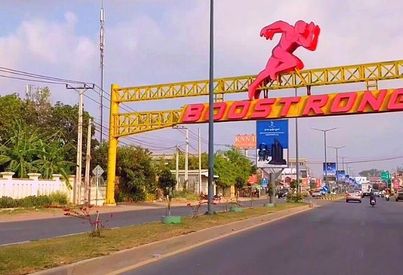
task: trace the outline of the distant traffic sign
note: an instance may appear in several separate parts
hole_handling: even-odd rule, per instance
[[[381,171],[381,179],[385,181],[389,181],[391,178],[389,171]]]
[[[97,177],[103,176],[101,175],[105,172],[104,171],[101,167],[102,166],[97,165],[92,171],[93,175]]]
[[[267,187],[268,185],[268,179],[266,178],[262,178],[261,181],[261,186],[263,187]]]
[[[323,188],[322,188],[324,192],[328,193],[329,191],[329,187],[327,186],[323,186]]]

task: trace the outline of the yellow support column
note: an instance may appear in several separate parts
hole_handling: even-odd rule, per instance
[[[108,158],[107,177],[107,181],[106,200],[105,204],[110,206],[114,206],[116,205],[114,197],[115,190],[116,168],[117,149],[118,141],[118,137],[116,136],[117,130],[118,125],[117,117],[119,110],[119,104],[117,101],[117,97],[116,90],[120,87],[117,85],[112,83],[111,90],[111,102],[109,128],[109,141]]]

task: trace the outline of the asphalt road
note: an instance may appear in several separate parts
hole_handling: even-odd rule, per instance
[[[0,223],[0,245],[29,241],[79,233],[90,231],[90,227],[87,221],[71,217],[65,217],[61,211],[61,217],[47,219]],[[145,223],[160,220],[162,216],[166,215],[166,208],[156,208],[154,209],[137,210],[122,212],[117,212],[112,214],[101,214],[101,218],[107,228],[121,227],[126,226]],[[173,207],[171,211],[171,215],[189,216],[193,213],[190,207]],[[213,205],[213,211],[224,211],[224,205]],[[253,205],[262,205],[267,199],[262,200],[253,199]],[[199,211],[199,213],[207,212],[207,206],[204,205]],[[251,205],[250,201],[245,201],[240,204],[247,207]]]
[[[351,203],[347,204],[343,201],[331,203],[311,211],[240,233],[191,250],[158,261],[126,273],[132,275],[173,274],[177,275],[186,274],[218,274],[222,275],[253,274],[294,275],[298,274],[321,275],[356,275],[403,274],[403,267],[401,263],[403,242],[403,203],[378,199],[378,204],[373,208],[369,205],[368,198],[361,203]]]

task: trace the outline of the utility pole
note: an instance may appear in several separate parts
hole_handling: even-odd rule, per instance
[[[199,193],[200,195],[202,190],[202,186],[201,188],[202,184],[201,167],[202,169],[201,162],[201,137],[200,128],[198,128],[198,149],[199,165],[199,173],[198,177],[199,187]]]
[[[179,183],[179,149],[177,144],[176,146],[176,180],[178,186]]]
[[[339,171],[338,158],[338,150],[343,148],[346,146],[328,146],[331,148],[335,149],[336,153],[336,182],[337,180],[337,171]]]
[[[92,139],[91,132],[91,126],[92,128],[91,122],[92,124],[91,118],[89,118],[88,125],[87,139],[86,158],[85,177],[85,192],[84,197],[86,202],[89,204],[91,203],[90,194],[90,172],[91,152],[91,137]]]
[[[296,142],[296,172],[297,190],[297,194],[301,193],[300,192],[299,171],[299,151],[298,132],[298,118],[295,118],[295,124]],[[297,88],[295,88],[295,97],[297,97]]]
[[[176,129],[184,129],[186,130],[185,137],[185,167],[184,184],[185,189],[188,185],[188,164],[189,146],[189,130],[187,127],[181,126],[174,126],[171,128]]]
[[[345,157],[344,156],[340,158],[342,158],[342,168],[345,172],[345,162],[344,161]]]
[[[90,85],[86,84],[84,84],[81,86],[74,87],[68,84],[66,84],[66,89],[72,89],[78,92],[79,93],[79,97],[78,124],[78,128],[77,145],[76,168],[76,174],[75,181],[73,187],[73,203],[76,204],[80,201],[77,200],[77,192],[78,190],[80,194],[81,183],[82,163],[82,130],[83,102],[83,95],[88,89],[92,89],[94,88],[94,84]]]
[[[188,167],[189,149],[189,130],[190,129],[186,128],[186,139],[185,141],[186,145],[185,162],[185,176],[184,174],[185,185],[186,191],[188,188]]]
[[[325,160],[324,167],[325,177],[324,182],[325,180],[325,185],[329,187],[328,185],[327,178],[327,143],[327,132],[330,131],[337,129],[337,128],[324,129],[320,129],[312,128],[314,130],[323,132],[324,136],[324,154]],[[332,191],[331,189],[330,191]]]
[[[104,87],[104,50],[105,42],[104,31],[104,27],[105,15],[103,5],[103,0],[102,0],[101,4],[100,17],[100,70],[101,68],[100,85],[101,90],[100,93],[100,143],[102,143],[103,139],[103,107]]]
[[[209,41],[210,39],[209,52],[209,124],[208,122],[209,127],[208,138],[209,136],[208,145],[208,210],[208,214],[213,214],[212,206],[213,200],[213,192],[214,170],[214,82],[214,21],[214,0],[210,0],[210,34]]]

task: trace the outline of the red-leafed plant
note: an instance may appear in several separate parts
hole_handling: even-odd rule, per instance
[[[90,210],[91,210],[91,206],[82,206],[77,209],[69,208],[65,208],[64,211],[64,215],[66,216],[73,217],[81,219],[88,221],[89,224],[91,229],[90,236],[93,237],[101,237],[101,230],[106,227],[105,226],[103,222],[100,218],[100,214],[98,210],[96,210],[95,215],[91,215]]]

